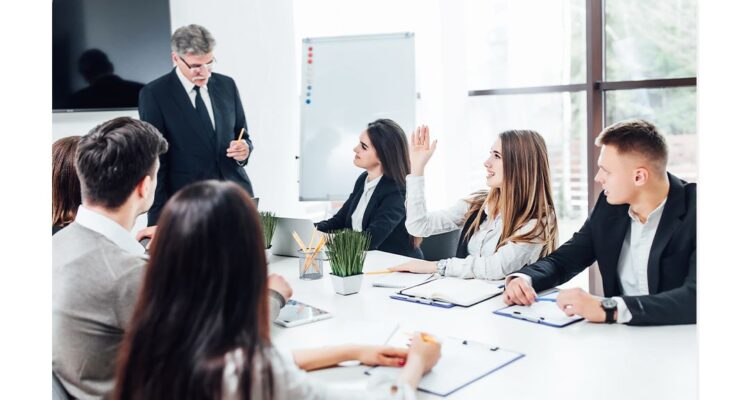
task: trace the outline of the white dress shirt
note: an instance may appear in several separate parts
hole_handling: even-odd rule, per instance
[[[649,295],[648,280],[648,261],[650,252],[666,201],[666,197],[658,207],[649,214],[645,222],[641,223],[630,207],[627,212],[631,220],[629,232],[625,236],[618,261],[618,274],[621,284],[623,295],[628,296]],[[612,298],[617,302],[617,318],[616,322],[622,324],[627,323],[632,319],[632,315],[622,297],[616,296]],[[531,277],[522,273],[512,274],[511,277],[520,277],[524,279],[531,285]]]
[[[537,260],[544,246],[544,243],[522,243],[510,242],[497,249],[503,230],[503,218],[499,216],[494,219],[487,218],[480,224],[479,228],[471,237],[467,246],[467,257],[462,259],[454,257],[447,260],[445,275],[463,278],[473,278],[499,280],[529,264]],[[450,207],[443,210],[428,212],[424,194],[424,177],[408,175],[406,179],[406,229],[412,236],[426,237],[463,228],[469,206],[465,200],[460,200]],[[536,225],[536,220],[532,219],[519,230],[520,235],[532,230]]]
[[[84,227],[99,233],[130,254],[142,256],[145,254],[145,249],[126,229],[108,217],[103,215],[80,204],[76,215],[75,222]]]
[[[623,295],[628,296],[649,295],[648,278],[648,261],[650,252],[666,201],[666,197],[647,217],[643,224],[629,207],[628,214],[631,220],[630,229],[623,242],[617,268],[622,288]],[[627,323],[633,318],[622,297],[612,297],[617,302],[618,314],[617,323]]]
[[[364,190],[354,211],[352,215],[352,229],[356,231],[362,231],[362,226],[364,214],[366,210],[368,204],[377,185],[380,181],[383,175],[371,180],[365,179]]]
[[[175,68],[175,72],[180,80],[181,83],[185,89],[192,103],[193,107],[195,107],[196,91],[194,90],[195,84],[182,74],[178,68]],[[208,91],[208,84],[210,84],[210,78],[208,82],[205,86],[200,88],[201,97],[207,109],[212,125],[215,130],[215,124],[213,110],[211,100]]]

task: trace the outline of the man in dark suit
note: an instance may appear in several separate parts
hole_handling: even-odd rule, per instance
[[[653,125],[640,119],[617,123],[606,128],[597,139],[596,144],[601,147],[596,180],[604,189],[584,226],[567,242],[547,257],[523,268],[519,272],[508,277],[504,299],[507,304],[533,304],[536,293],[566,282],[596,261],[600,268],[605,299],[598,298],[580,289],[560,290],[556,304],[568,315],[579,315],[592,322],[623,323],[635,325],[692,324],[696,322],[696,184],[683,181],[666,171],[668,155],[666,141]]]
[[[163,206],[172,194],[192,182],[209,179],[228,180],[238,184],[253,195],[251,183],[244,169],[254,145],[247,135],[246,120],[237,87],[232,78],[211,71],[216,63],[212,52],[215,42],[210,32],[201,26],[195,24],[178,28],[171,38],[172,59],[177,68],[145,86],[139,95],[139,113],[141,119],[154,125],[164,136],[169,144],[169,151],[160,158],[161,165],[155,201],[148,215],[148,226],[155,225]],[[237,139],[244,128],[242,141]]]

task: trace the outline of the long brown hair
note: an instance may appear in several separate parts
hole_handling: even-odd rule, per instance
[[[52,146],[52,226],[63,227],[71,223],[75,218],[78,208],[81,203],[81,189],[79,179],[75,168],[76,152],[80,138],[79,136],[70,136],[55,141]]]
[[[383,175],[391,179],[401,188],[405,191],[406,177],[410,172],[410,162],[408,150],[408,143],[406,135],[401,127],[394,121],[390,119],[378,119],[368,124],[367,131],[368,136],[382,165]],[[420,246],[422,239],[409,235],[412,246],[416,248]]]
[[[168,201],[158,221],[159,231],[151,247],[151,256],[145,271],[145,279],[129,326],[119,353],[115,399],[221,399],[226,354],[237,349],[243,350],[245,362],[240,366],[240,392],[243,399],[249,399],[253,385],[259,385],[266,398],[273,397],[273,380],[268,356],[271,350],[268,319],[267,268],[258,213],[249,195],[236,184],[205,180],[183,188]]]
[[[496,218],[499,214],[503,219],[503,229],[496,250],[510,242],[532,243],[541,241],[544,245],[540,257],[550,254],[557,246],[557,222],[551,187],[550,171],[545,141],[537,132],[529,130],[509,130],[499,134],[502,153],[503,179],[501,187],[475,193],[472,197],[466,200],[469,204],[467,218],[486,208],[489,212],[489,217]],[[467,240],[479,229],[480,218],[476,217],[463,239]],[[536,219],[536,226],[530,231],[520,235],[519,230],[532,219]]]

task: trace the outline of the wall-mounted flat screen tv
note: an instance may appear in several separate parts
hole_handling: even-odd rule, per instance
[[[169,0],[53,0],[53,46],[52,69],[53,111],[87,111],[129,109],[137,108],[139,90],[145,84],[169,71],[172,67],[170,56],[170,40],[171,32]]]

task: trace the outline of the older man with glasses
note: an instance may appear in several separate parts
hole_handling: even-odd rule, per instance
[[[248,134],[245,116],[237,87],[232,78],[213,72],[217,62],[213,54],[215,40],[207,28],[194,24],[178,28],[171,37],[172,58],[175,68],[165,75],[151,82],[141,90],[139,98],[139,113],[141,119],[154,125],[164,136],[169,143],[169,151],[161,157],[157,190],[154,203],[148,214],[148,226],[156,224],[162,208],[170,196],[186,185],[200,180],[213,179],[233,181],[253,195],[251,183],[244,169],[253,148],[252,142]],[[244,129],[243,138],[237,139]]]

